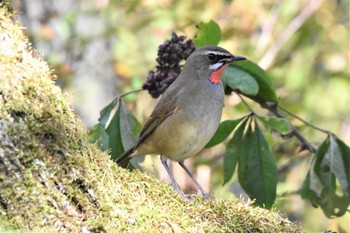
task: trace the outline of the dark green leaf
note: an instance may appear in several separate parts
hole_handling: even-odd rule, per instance
[[[111,159],[115,159],[124,152],[125,149],[123,147],[121,131],[120,126],[120,106],[121,101],[119,98],[117,106],[115,105],[113,110],[111,110],[111,113],[115,113],[111,116],[111,119],[106,129],[107,134],[109,135],[109,139],[111,151]]]
[[[215,21],[211,20],[210,22],[206,23],[201,22],[196,26],[199,30],[198,34],[196,36],[193,40],[197,48],[208,45],[218,45],[221,39],[221,30],[219,26]]]
[[[120,98],[116,98],[109,104],[100,111],[100,115],[99,122],[102,126],[106,127],[106,125],[110,117],[112,111],[118,103],[119,99]]]
[[[125,107],[123,102],[121,102],[120,105],[120,129],[123,147],[127,149],[131,148],[137,141],[138,137],[138,133],[141,129],[141,125],[140,124],[135,117],[135,116],[130,113],[126,107]]]
[[[346,179],[341,183],[342,185],[344,194],[349,198],[350,198],[350,149],[343,141],[338,138],[335,138],[335,140],[340,151],[342,158],[346,175]]]
[[[264,124],[265,128],[270,130],[272,131],[276,131],[281,134],[287,134],[291,132],[292,131],[292,127],[291,126],[288,122],[287,120],[275,117],[267,117],[257,116],[258,119]]]
[[[278,102],[277,101],[277,97],[271,82],[270,78],[265,71],[256,64],[251,61],[247,60],[243,60],[245,61],[235,62],[230,65],[244,71],[251,75],[255,80],[258,84],[259,88],[259,91],[256,97],[260,98],[266,101]]]
[[[94,127],[89,135],[89,142],[92,143],[96,143],[97,141],[97,144],[100,150],[104,151],[108,149],[109,145],[109,137],[103,125],[99,123],[95,126]]]
[[[140,130],[141,126],[137,120],[128,110],[125,106],[121,98],[117,98],[114,100],[101,111],[100,123],[96,126],[92,132],[91,137],[91,141],[100,140],[101,146],[105,151],[109,146],[110,150],[111,159],[115,159],[125,151],[125,149],[129,149],[137,140],[137,135]]]
[[[311,167],[304,182],[303,186],[301,190],[301,194],[302,198],[311,200],[313,204],[317,206],[318,200],[321,195],[322,191],[322,184],[315,171],[316,156],[311,161],[310,167]],[[327,152],[329,145],[327,140],[326,139],[320,146],[317,151],[318,154],[323,154],[323,155]]]
[[[349,205],[349,201],[348,201],[346,196],[342,196],[338,195],[333,191],[335,190],[324,188],[321,194],[320,203],[319,203],[322,209],[326,216],[330,218],[335,216],[339,217],[345,214]]]
[[[310,188],[310,171],[309,171],[306,177],[306,178],[303,183],[302,187],[300,191],[300,194],[303,199],[310,199],[313,203],[313,198],[314,194],[312,190]],[[314,202],[313,204],[315,205]]]
[[[271,208],[275,200],[277,183],[277,167],[272,153],[255,119],[249,126],[247,131],[241,144],[245,149],[239,154],[238,163],[238,175],[240,183],[243,188],[252,199],[256,199],[256,204],[265,208]]]
[[[348,189],[349,185],[347,177],[348,177],[345,166],[340,149],[333,135],[329,135],[329,148],[324,156],[316,156],[316,162],[315,166],[320,167],[318,174],[325,187],[329,187],[332,183],[333,178],[336,178],[340,184],[344,193],[348,196]]]
[[[244,130],[245,130],[248,119],[246,118],[235,132],[233,137],[232,138],[228,143],[226,147],[226,151],[224,157],[224,181],[223,185],[224,185],[231,179],[234,174],[235,169],[238,157],[241,152],[242,154],[242,150],[246,150],[245,149],[242,143]]]
[[[348,147],[346,146],[338,139],[334,135],[330,135],[319,147],[311,163],[311,167],[307,178],[304,183],[301,193],[303,198],[310,199],[315,206],[320,205],[327,217],[339,216],[343,215],[347,210],[350,203],[349,194],[349,160]],[[340,184],[339,188],[337,184]]]
[[[244,118],[239,118],[241,119],[233,120],[228,120],[221,122],[216,132],[209,142],[207,144],[205,147],[207,148],[212,147],[224,141],[230,134],[235,128]]]
[[[316,158],[315,156],[311,162],[311,167],[312,169],[310,171],[310,190],[311,190],[319,197],[321,196],[322,190],[322,183],[317,175],[317,170],[319,170],[319,166],[316,166]],[[327,142],[324,142],[318,149],[317,153],[320,154],[325,154],[328,149],[329,145]]]
[[[256,81],[249,73],[239,68],[232,66],[228,66],[224,71],[222,75],[222,80],[224,87],[228,86],[229,87],[233,90],[237,90],[243,93],[243,94],[255,96],[258,93],[259,89],[258,83]]]

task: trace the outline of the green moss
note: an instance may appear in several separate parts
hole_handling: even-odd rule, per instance
[[[222,200],[206,201],[199,197],[192,203],[188,203],[179,198],[170,186],[137,171],[130,172],[119,167],[109,159],[107,155],[88,143],[86,130],[70,106],[69,96],[54,85],[54,76],[42,58],[31,49],[20,25],[12,21],[10,14],[0,7],[0,221],[1,229],[17,229],[36,232],[55,232],[59,231],[76,232],[84,230],[114,232],[126,231],[133,232],[297,232],[302,230],[276,212],[254,207],[249,203]]]

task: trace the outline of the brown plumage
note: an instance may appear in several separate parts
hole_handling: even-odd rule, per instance
[[[184,160],[198,153],[208,142],[215,132],[219,124],[221,116],[224,100],[224,91],[220,79],[221,74],[226,65],[231,62],[237,60],[243,60],[244,58],[234,56],[224,49],[216,46],[207,46],[195,50],[187,60],[179,76],[164,93],[143,128],[141,132],[137,143],[123,154],[117,158],[116,163],[125,165],[133,156],[149,154],[160,154],[162,162],[169,174],[172,180],[176,190],[182,197],[186,198],[177,184],[167,164],[167,158],[171,160],[176,161],[181,165],[194,181],[202,193],[205,198],[209,198],[208,194],[203,190],[183,163]]]

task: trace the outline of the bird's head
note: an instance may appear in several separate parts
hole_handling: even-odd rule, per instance
[[[187,72],[192,72],[197,71],[197,75],[199,78],[203,78],[207,79],[213,83],[217,84],[221,82],[221,75],[227,64],[232,62],[241,60],[245,60],[247,58],[232,55],[229,51],[220,47],[216,46],[205,46],[195,50],[188,58],[184,66],[184,70],[187,70]],[[192,75],[196,76],[195,74]]]

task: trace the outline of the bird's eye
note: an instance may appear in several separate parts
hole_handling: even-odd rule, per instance
[[[210,52],[207,56],[210,62],[211,61],[215,61],[217,57],[216,56],[215,54],[211,53]]]

